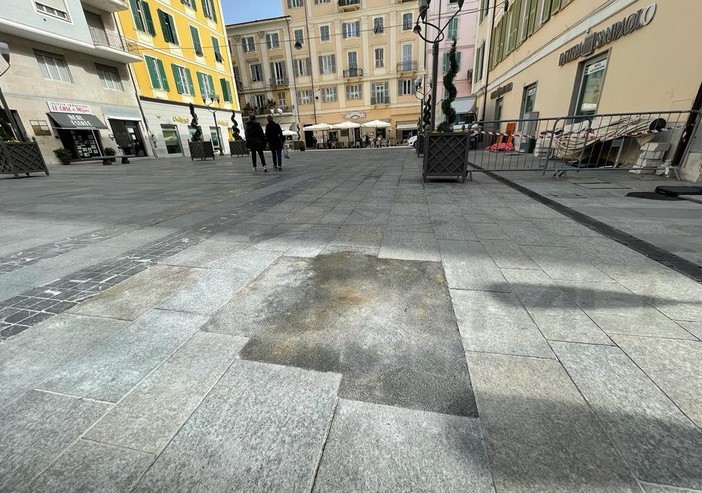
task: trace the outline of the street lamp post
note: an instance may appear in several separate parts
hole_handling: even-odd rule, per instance
[[[220,156],[224,155],[223,150],[223,145],[221,136],[219,126],[217,122],[216,114],[219,108],[220,107],[214,107],[215,101],[219,106],[220,100],[219,96],[215,95],[211,98],[202,98],[207,108],[213,115],[214,122],[218,140],[219,148],[219,152]]]
[[[431,114],[430,131],[434,131],[435,127],[436,109],[438,77],[439,44],[445,39],[444,31],[455,17],[459,14],[463,6],[464,0],[457,0],[458,10],[449,19],[442,28],[432,23],[427,20],[427,14],[431,0],[419,0],[419,15],[413,30],[424,42],[432,44],[432,71],[431,94]],[[420,25],[420,20],[425,26],[434,28],[437,32],[435,39],[429,39],[422,34],[422,28]]]

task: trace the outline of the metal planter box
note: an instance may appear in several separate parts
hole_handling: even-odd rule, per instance
[[[456,178],[464,183],[467,175],[467,165],[469,142],[469,135],[462,132],[460,133],[428,133],[425,135],[422,178],[424,182],[431,178]]]
[[[20,174],[24,174],[28,175],[33,172],[44,172],[47,176],[49,173],[39,147],[36,141],[28,142],[6,142],[0,141],[0,174],[14,174],[15,178]]]
[[[233,155],[242,156],[247,155],[249,152],[246,146],[246,142],[243,140],[231,141],[230,139],[229,143],[230,149],[230,156],[235,156]]]
[[[188,141],[191,158],[191,160],[198,159],[204,160],[210,158],[215,159],[215,153],[213,145],[211,141]]]

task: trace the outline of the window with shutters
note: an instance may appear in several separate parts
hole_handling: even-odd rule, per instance
[[[360,28],[360,21],[356,21],[354,22],[346,23],[342,23],[342,34],[343,38],[354,38],[359,36]]]
[[[41,1],[34,2],[37,12],[51,16],[66,21],[71,21],[64,0],[43,0]]]
[[[287,0],[288,9],[289,8],[298,8],[303,6],[303,0]]]
[[[412,13],[404,13],[402,17],[402,29],[405,30],[410,30],[413,28],[412,23]]]
[[[103,88],[120,91],[124,91],[122,81],[118,69],[114,67],[96,64],[97,73]]]
[[[488,9],[490,8],[489,4],[489,0],[480,0],[479,15],[479,22],[481,23],[488,13]]]
[[[374,52],[375,58],[375,66],[376,68],[380,68],[384,67],[384,48],[375,48]]]
[[[314,4],[326,4],[331,2],[331,0],[315,0]]]
[[[196,9],[196,0],[180,0],[182,4],[193,9]]]
[[[155,36],[156,34],[155,27],[152,18],[149,3],[143,0],[129,0],[132,14],[136,29],[142,32]]]
[[[41,52],[35,52],[35,56],[39,65],[42,75],[45,79],[72,83],[73,82],[67,65],[63,57],[59,55]]]
[[[202,0],[203,14],[208,18],[217,23],[216,9],[215,4],[213,0]]]
[[[526,10],[525,15],[526,13],[524,36],[524,40],[533,33],[535,29],[537,13],[538,4],[538,0],[527,0]]]
[[[267,99],[265,94],[256,94],[253,99],[253,103],[256,108],[263,108],[265,107],[267,103]]]
[[[311,104],[312,100],[312,95],[311,90],[302,90],[297,92],[297,97],[298,105],[309,104]]]
[[[337,101],[337,87],[333,86],[331,87],[324,87],[322,91],[322,96],[323,102],[333,102]]]
[[[295,29],[294,31],[294,35],[295,43],[297,43],[304,44],[304,40],[303,31],[302,29]]]
[[[190,69],[174,64],[171,65],[177,92],[179,93],[193,96],[195,95],[195,90]]]
[[[213,99],[216,95],[214,87],[213,79],[211,75],[205,73],[197,72],[197,76],[200,89],[200,94],[203,99],[207,99],[208,98]]]
[[[255,63],[250,65],[250,69],[251,77],[252,82],[261,82],[264,80],[263,77],[262,65],[258,63]]]
[[[346,86],[346,100],[362,100],[362,84],[352,84]]]
[[[477,82],[483,78],[483,74],[485,51],[485,42],[483,41],[479,47],[476,56],[475,60],[474,81]]]
[[[320,26],[320,41],[329,41],[330,39],[330,27],[327,25],[322,25],[324,26]]]
[[[286,80],[285,61],[275,61],[270,63],[271,75],[271,82],[275,85],[285,84],[287,82]]]
[[[413,95],[415,91],[414,83],[414,79],[403,79],[398,81],[398,93],[400,96],[409,95]]]
[[[516,1],[512,4],[508,13],[509,23],[506,52],[511,53],[515,48],[517,44],[519,30],[521,18],[520,16],[521,12],[521,0],[514,0]]]
[[[374,20],[374,26],[373,30],[374,34],[380,34],[384,33],[384,18],[382,17],[375,17]]]
[[[173,16],[159,9],[157,9],[158,16],[160,21],[164,38],[168,42],[174,44],[178,44],[178,38],[177,38],[175,22]]]
[[[251,52],[255,51],[255,46],[254,37],[243,37],[242,40],[242,48],[244,52]]]
[[[170,90],[163,62],[159,59],[148,56],[144,56],[145,61],[151,82],[152,88],[168,91]]]
[[[269,33],[267,34],[266,35],[266,40],[267,48],[271,49],[280,48],[279,35],[278,33]]]
[[[221,63],[225,60],[224,59],[221,52],[219,41],[216,37],[211,37],[212,44],[214,56],[216,61],[220,63]]]
[[[452,19],[451,20],[448,25],[447,30],[447,35],[448,39],[457,39],[458,37],[458,30],[459,20],[457,17]]]
[[[198,29],[194,26],[190,26],[191,38],[192,38],[193,46],[194,51],[197,56],[203,56],[203,51],[201,42]]]
[[[358,68],[358,55],[356,51],[351,51],[347,53],[348,69],[352,70]]]
[[[319,56],[319,70],[321,75],[332,74],[336,72],[335,54],[325,55]]]
[[[220,85],[222,90],[223,100],[226,102],[232,102],[233,100],[232,92],[231,87],[230,81],[224,78],[220,78]]]
[[[310,58],[298,58],[293,60],[293,68],[295,77],[300,77],[309,76],[311,73],[311,63]]]
[[[287,97],[285,92],[281,92],[279,93],[278,94],[278,106],[283,107],[287,105]]]
[[[371,104],[385,104],[389,103],[388,88],[388,82],[383,82],[381,83],[373,83],[371,88],[372,92],[371,100]]]
[[[551,15],[551,0],[540,0],[540,24],[543,24],[549,20]]]
[[[448,71],[450,67],[450,63],[449,58],[450,53],[446,51],[443,55],[443,74],[445,75]],[[460,70],[460,66],[461,52],[457,51],[455,55],[456,57],[457,67],[458,65],[457,70]]]

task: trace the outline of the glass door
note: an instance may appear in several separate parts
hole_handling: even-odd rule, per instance
[[[580,115],[587,116],[596,114],[603,86],[604,78],[607,65],[607,57],[584,63],[576,107],[576,115]]]

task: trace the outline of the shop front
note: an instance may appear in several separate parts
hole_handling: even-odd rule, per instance
[[[117,148],[117,152],[122,155],[130,155],[141,157],[148,155],[148,137],[143,130],[143,124],[141,115],[137,108],[103,106],[102,110],[111,130],[110,139],[113,140]]]
[[[103,156],[104,150],[99,130],[108,128],[98,117],[93,114],[89,105],[49,101],[47,103],[50,110],[47,114],[60,140],[63,147],[69,151],[74,159],[88,159]]]

